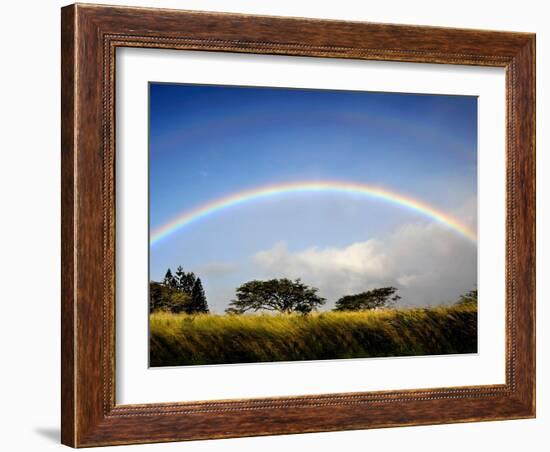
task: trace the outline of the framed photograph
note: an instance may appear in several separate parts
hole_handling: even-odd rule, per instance
[[[62,443],[78,447],[523,418],[535,417],[535,38],[534,34],[75,4],[62,9]]]

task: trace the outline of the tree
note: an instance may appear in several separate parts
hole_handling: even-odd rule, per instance
[[[209,310],[204,290],[200,278],[197,278],[193,287],[191,297],[191,302],[188,309],[188,313],[208,313]]]
[[[181,266],[177,266],[175,277],[172,273],[170,268],[167,269],[164,279],[162,283],[150,281],[150,312],[162,310],[176,313],[183,312],[191,314],[196,313],[208,313],[209,311],[205,293],[200,279],[196,277],[193,272],[186,273]]]
[[[149,308],[150,312],[161,311],[173,312],[174,313],[186,312],[191,301],[191,297],[187,294],[183,293],[164,284],[152,281],[150,284],[149,299]]]
[[[169,267],[165,275],[164,280],[163,282],[165,286],[175,289],[177,289],[177,282],[172,273],[170,268]]]
[[[169,300],[170,312],[176,313],[187,312],[189,306],[191,302],[191,299],[189,295],[178,291],[174,291],[170,296]]]
[[[190,273],[185,273],[183,277],[180,282],[180,289],[184,292],[191,294],[196,283],[197,278],[193,272],[188,272]]]
[[[179,265],[176,270],[174,276],[177,290],[181,290],[181,284],[182,278],[186,277],[185,276],[185,273],[181,265]]]
[[[187,273],[183,271],[182,266],[178,266],[175,276],[176,286],[179,290],[190,295],[192,294],[192,291],[195,284],[196,278],[195,274],[192,272]]]
[[[264,281],[254,280],[243,284],[237,288],[236,295],[236,299],[232,300],[226,312],[229,314],[241,314],[248,311],[275,311],[285,313],[298,312],[306,314],[314,310],[319,306],[325,303],[325,299],[317,295],[318,289],[313,287],[309,287],[302,283],[300,279],[293,281],[286,278]]]
[[[397,289],[393,287],[384,287],[382,288],[377,288],[357,294],[341,297],[336,303],[334,311],[359,311],[375,309],[376,308],[389,307],[395,304],[401,297],[396,294]]]
[[[460,296],[459,300],[454,304],[457,306],[470,307],[477,307],[478,301],[478,293],[477,289],[474,289]]]

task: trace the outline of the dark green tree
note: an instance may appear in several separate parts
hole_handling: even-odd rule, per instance
[[[170,297],[170,312],[177,313],[186,312],[191,302],[191,299],[189,295],[178,291],[174,291]]]
[[[163,282],[165,286],[175,289],[177,289],[177,281],[175,277],[173,275],[170,268],[169,267],[165,275],[164,280]]]
[[[181,290],[181,282],[183,278],[184,278],[186,274],[183,270],[182,266],[180,265],[179,265],[176,270],[174,276],[176,284],[177,289],[180,290]]]
[[[179,281],[179,289],[182,291],[191,295],[197,279],[194,273],[193,272],[189,272],[187,273],[183,272],[183,274],[180,280]]]
[[[151,312],[164,311],[176,313],[182,312],[186,312],[191,301],[191,297],[187,294],[183,293],[164,284],[152,281],[150,282],[149,299],[149,311]]]
[[[178,290],[191,295],[196,279],[196,275],[192,272],[188,273],[184,271],[181,265],[177,269],[175,275],[176,286]]]
[[[209,310],[204,290],[200,278],[197,278],[193,286],[191,296],[191,301],[188,307],[187,313],[209,313]]]
[[[396,294],[397,289],[393,287],[381,287],[357,294],[343,296],[337,302],[334,311],[360,311],[393,306],[401,297]]]
[[[478,303],[478,293],[477,289],[474,289],[460,296],[459,300],[455,303],[456,306],[471,307],[477,307]]]
[[[159,311],[163,310],[176,313],[185,312],[190,314],[195,313],[208,313],[209,309],[202,283],[193,272],[185,272],[181,266],[178,266],[174,277],[170,268],[167,269],[164,279],[162,283],[150,281],[150,312]]]
[[[325,303],[325,299],[317,295],[318,289],[306,285],[299,279],[293,281],[286,278],[264,281],[254,280],[243,284],[237,288],[236,295],[236,299],[232,300],[226,311],[229,314],[240,314],[250,311],[273,311],[285,313],[298,312],[306,314],[316,309],[320,306]]]

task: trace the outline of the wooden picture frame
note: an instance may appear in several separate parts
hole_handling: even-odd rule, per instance
[[[534,34],[287,18],[77,4],[62,8],[62,440],[64,444],[76,447],[374,428],[382,427],[525,418],[535,417],[535,38]],[[138,47],[339,58],[502,67],[506,70],[506,384],[499,385],[335,394],[200,402],[180,402],[140,405],[116,405],[115,400],[115,126],[114,122],[115,50],[119,47]]]

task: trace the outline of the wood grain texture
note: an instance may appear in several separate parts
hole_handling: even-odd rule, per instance
[[[74,350],[76,335],[74,316],[75,312],[74,305],[75,300],[74,291],[74,252],[75,248],[74,231],[75,220],[74,215],[74,170],[73,166],[75,155],[75,94],[74,90],[75,78],[75,65],[74,52],[75,46],[74,33],[74,8],[62,9],[62,19],[61,40],[62,44],[61,59],[62,82],[61,87],[62,96],[61,101],[62,119],[61,142],[61,172],[62,176],[61,185],[61,221],[62,233],[61,247],[62,264],[61,279],[61,300],[62,304],[61,335],[61,388],[62,392],[61,409],[63,416],[61,439],[64,444],[75,444],[75,430],[74,428],[76,388],[74,384],[75,371]]]
[[[62,9],[62,442],[73,447],[339,430],[533,417],[535,413],[535,75],[535,38],[533,34],[255,16],[76,4]],[[119,406],[115,402],[115,200],[114,83],[116,48],[123,46],[379,60],[506,67],[507,141],[506,160],[507,169],[506,270],[506,384],[502,385],[235,400]]]

